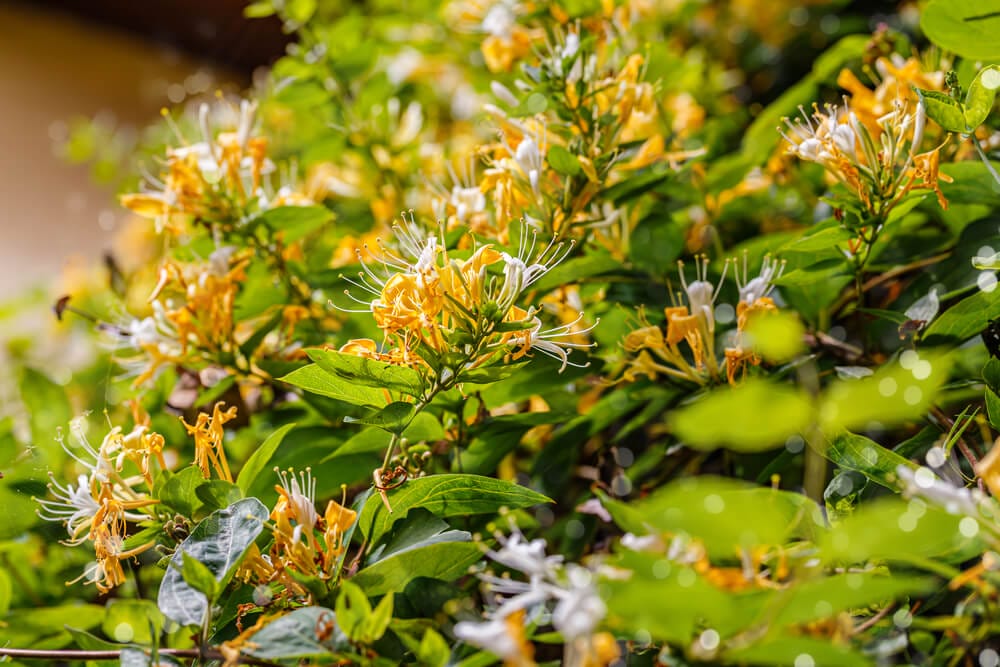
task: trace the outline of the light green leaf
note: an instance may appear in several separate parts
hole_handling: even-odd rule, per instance
[[[344,417],[345,422],[371,426],[375,426],[391,433],[400,433],[408,424],[414,412],[414,404],[406,402],[399,401],[388,404],[385,408],[360,418]]]
[[[385,633],[391,620],[394,606],[394,592],[388,592],[377,605],[365,622],[363,630],[363,635],[365,643],[371,643],[380,639]]]
[[[196,493],[198,487],[206,482],[199,468],[192,464],[174,473],[170,476],[156,494],[157,498],[165,505],[179,513],[189,517],[194,515],[196,509],[202,504]]]
[[[347,637],[354,641],[360,640],[363,627],[372,612],[369,600],[362,588],[352,579],[341,582],[340,589],[335,603],[336,615],[339,627],[343,630]]]
[[[924,414],[947,377],[951,364],[947,357],[937,354],[926,354],[904,367],[898,363],[880,368],[874,375],[862,379],[838,380],[831,384],[820,398],[819,423],[825,432],[833,433],[845,430],[870,428],[873,424],[889,426],[916,419]]]
[[[1000,318],[1000,294],[978,291],[949,308],[936,319],[924,332],[922,340],[927,345],[941,345],[946,344],[957,345],[980,333],[992,319]]]
[[[152,643],[154,634],[158,637],[165,619],[153,601],[149,600],[125,599],[115,599],[106,607],[106,615],[102,622],[102,630],[104,634],[118,642],[123,643],[134,642],[139,644],[148,645]]]
[[[966,119],[964,106],[959,102],[948,95],[937,91],[924,90],[917,88],[916,90],[926,110],[927,116],[947,131],[959,133],[963,133],[967,131]]]
[[[483,476],[462,474],[440,474],[410,480],[401,486],[386,493],[394,512],[387,512],[378,494],[373,494],[366,504],[358,520],[359,528],[370,544],[374,544],[399,520],[404,518],[411,509],[421,507],[439,517],[495,513],[502,507],[518,509],[552,501],[545,496],[517,484]]]
[[[876,604],[892,602],[902,595],[931,592],[938,584],[930,578],[866,572],[832,574],[791,586],[775,597],[774,604],[778,611],[772,622],[778,625],[798,625],[816,620],[831,618],[840,612]]]
[[[990,65],[979,71],[968,90],[965,102],[965,120],[969,129],[974,130],[985,121],[992,109],[995,101],[997,88],[1000,88],[1000,66]]]
[[[240,471],[237,478],[237,484],[244,494],[247,494],[258,476],[266,469],[278,447],[290,430],[294,428],[296,424],[292,423],[281,427],[266,438],[264,442],[259,446],[247,460]]]
[[[880,559],[908,562],[915,558],[939,557],[971,542],[958,530],[961,516],[951,515],[935,507],[924,504],[911,508],[910,504],[896,497],[890,497],[873,501],[860,507],[835,525],[818,542],[822,558],[829,562],[857,563],[872,559]]]
[[[896,453],[863,436],[848,432],[843,432],[833,437],[825,453],[832,462],[842,468],[860,473],[869,479],[890,489],[898,490],[896,470],[902,465],[916,469],[917,465]]]
[[[336,399],[346,402],[352,405],[382,408],[389,402],[386,396],[386,392],[345,379],[324,370],[319,365],[314,363],[298,369],[279,379],[281,381],[309,392]]]
[[[225,509],[215,511],[195,527],[189,536],[178,547],[161,582],[157,598],[158,606],[163,614],[183,626],[201,624],[209,607],[205,597],[185,582],[182,576],[184,554],[194,557],[210,570],[222,589],[228,583],[247,550],[262,530],[264,521],[268,516],[267,508],[256,498],[248,498],[237,502]]]
[[[581,171],[581,166],[577,157],[561,146],[557,145],[553,145],[549,150],[547,158],[550,166],[558,173],[568,176],[577,176]]]
[[[800,494],[753,486],[730,479],[704,476],[679,479],[631,505],[659,533],[673,534],[682,533],[699,538],[711,557],[730,558],[740,549],[763,545],[782,545],[794,535],[812,536],[824,523],[814,503]]]
[[[285,243],[294,242],[315,231],[334,218],[333,212],[323,206],[282,206],[269,209],[260,215],[259,220],[275,231],[283,231]]]
[[[424,381],[418,372],[412,368],[394,365],[375,360],[330,350],[313,349],[308,351],[310,359],[326,371],[339,377],[364,386],[399,391],[418,398],[424,390]]]
[[[807,664],[822,665],[837,665],[837,667],[868,667],[873,664],[872,660],[849,647],[833,643],[827,639],[811,638],[794,634],[779,635],[775,638],[743,648],[726,652],[727,663],[735,664],[759,665],[770,667],[777,665],[793,665],[801,661],[801,657],[806,655],[811,661]]]
[[[359,571],[351,580],[363,588],[368,595],[377,596],[392,592],[402,592],[410,581],[418,577],[425,577],[447,581],[452,581],[465,574],[469,566],[478,561],[484,554],[477,544],[466,542],[440,542],[422,548],[407,550],[381,560]]]
[[[1000,31],[1000,0],[932,0],[923,9],[920,22],[921,29],[930,40],[940,47],[971,60],[991,60],[1000,58],[1000,42],[995,38]]]
[[[806,394],[789,386],[760,379],[752,379],[739,386],[716,389],[703,398],[674,412],[669,421],[671,428],[684,443],[692,448],[709,450],[721,447],[741,452],[761,451],[783,446],[787,438],[807,428],[813,415],[811,402]]]

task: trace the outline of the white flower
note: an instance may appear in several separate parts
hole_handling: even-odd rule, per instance
[[[577,638],[589,636],[605,616],[607,611],[606,605],[598,594],[593,582],[593,576],[589,570],[576,564],[567,566],[566,571],[568,582],[566,588],[557,590],[559,601],[552,614],[552,623],[556,630],[560,632],[569,644]]]
[[[773,281],[780,277],[784,270],[786,263],[775,259],[769,255],[764,257],[759,274],[753,278],[749,279],[748,262],[748,254],[744,252],[742,270],[742,275],[737,266],[736,273],[736,278],[739,290],[740,301],[748,305],[752,305],[758,300],[770,295],[774,288]]]
[[[284,498],[293,510],[293,515],[297,522],[296,531],[303,527],[310,529],[316,524],[319,515],[315,507],[316,482],[311,473],[311,469],[307,468],[296,476],[294,471],[277,471],[280,480]],[[296,542],[299,536],[298,531],[295,536]]]
[[[504,617],[497,616],[485,622],[474,622],[464,621],[457,623],[454,627],[454,633],[457,638],[494,654],[504,659],[514,658],[520,655],[522,650],[518,641],[510,634],[507,621]]]
[[[527,543],[524,537],[520,532],[516,532],[507,538],[500,538],[502,547],[499,551],[490,551],[486,554],[494,561],[513,569],[529,575],[542,575],[551,572],[551,568],[562,560],[561,556],[547,556],[545,550],[546,544],[544,539],[537,539]]]
[[[64,523],[71,539],[65,543],[77,546],[85,541],[94,517],[100,508],[91,491],[89,477],[84,474],[79,475],[76,487],[71,482],[61,486],[55,479],[54,475],[49,472],[50,481],[48,487],[56,500],[38,498],[34,499],[42,506],[37,512],[38,516],[44,520]]]
[[[928,468],[922,467],[915,470],[908,466],[900,465],[896,471],[897,475],[904,487],[904,495],[909,497],[919,496],[931,501],[944,509],[951,514],[963,514],[974,518],[978,516],[978,504],[984,498],[978,489],[974,491],[964,487],[957,487],[939,478]]]
[[[678,261],[678,270],[682,286],[686,294],[691,314],[697,317],[710,334],[715,332],[714,304],[723,283],[728,267],[728,261],[724,266],[718,285],[714,287],[707,279],[709,262],[707,257],[696,258],[696,280],[688,283],[683,271],[684,265],[683,261]]]
[[[514,153],[514,159],[523,172],[528,178],[533,191],[537,193],[540,174],[543,168],[543,157],[542,153],[545,147],[540,147],[534,138],[530,136],[523,138]]]

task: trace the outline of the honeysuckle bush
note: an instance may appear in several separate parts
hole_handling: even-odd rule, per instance
[[[123,139],[99,142],[85,155],[122,189],[120,204],[132,214],[103,267],[76,267],[53,286],[54,317],[37,321],[38,292],[13,302],[0,315],[12,331],[4,348],[0,554],[0,655],[16,661],[119,661],[123,664],[600,665],[997,665],[1000,522],[1000,318],[997,129],[1000,2],[935,0],[872,19],[863,3],[429,1],[409,4],[264,0],[245,8],[251,18],[277,14],[296,40],[259,87],[170,109],[121,165]]]

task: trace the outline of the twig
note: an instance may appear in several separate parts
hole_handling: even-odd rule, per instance
[[[857,626],[852,630],[851,635],[857,635],[871,628],[887,616],[891,610],[895,607],[895,603],[893,602],[882,608],[873,616]]]
[[[0,646],[0,658],[7,657],[23,660],[111,660],[120,659],[123,650],[78,650],[74,649],[52,650],[5,648]],[[224,660],[225,656],[219,651],[215,649],[202,650],[196,649],[176,649],[160,648],[157,654],[181,658],[206,658],[216,660]],[[274,663],[241,654],[240,659],[243,664],[267,667],[280,667]],[[142,650],[148,655],[148,651]]]

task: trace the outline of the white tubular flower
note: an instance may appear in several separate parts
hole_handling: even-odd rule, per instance
[[[583,368],[589,366],[589,362],[582,364],[575,363],[569,360],[569,351],[576,349],[591,349],[597,345],[593,342],[585,343],[559,339],[571,338],[589,333],[600,323],[599,319],[592,325],[583,329],[575,329],[585,316],[581,313],[577,319],[572,322],[543,331],[541,320],[536,317],[532,320],[533,324],[530,329],[512,334],[508,342],[516,348],[520,348],[515,357],[522,356],[532,349],[536,349],[546,355],[561,361],[560,373],[568,366]]]
[[[742,275],[738,267],[735,272],[739,291],[740,301],[752,306],[757,300],[769,296],[774,289],[773,281],[780,277],[784,271],[786,262],[777,260],[768,255],[764,257],[759,274],[753,278],[749,278],[748,261],[748,254],[744,252],[742,267]]]
[[[543,168],[543,155],[544,147],[540,147],[533,137],[528,136],[521,141],[514,153],[514,158],[521,170],[528,178],[533,191],[537,194],[540,175]]]
[[[900,465],[895,472],[904,486],[904,494],[908,497],[919,496],[932,502],[951,514],[963,514],[974,518],[978,517],[978,506],[983,497],[980,491],[952,485],[936,476],[929,468],[923,467],[914,470],[908,466]]]
[[[36,512],[43,520],[62,523],[66,526],[70,539],[64,543],[73,546],[81,544],[87,540],[87,534],[100,505],[94,497],[89,477],[84,474],[79,475],[76,486],[69,482],[64,486],[59,484],[52,473],[49,472],[50,481],[47,485],[55,500],[34,498],[42,506]]]
[[[493,560],[505,566],[529,575],[545,575],[551,573],[553,567],[562,561],[562,556],[547,556],[545,550],[546,544],[544,539],[537,539],[527,543],[524,537],[519,531],[515,531],[510,537],[504,538],[498,536],[502,546],[499,551],[488,551],[487,555]]]
[[[696,260],[696,280],[688,283],[683,271],[684,265],[683,261],[678,261],[678,269],[681,283],[687,297],[691,314],[697,317],[700,322],[705,326],[709,335],[715,331],[714,304],[723,283],[728,267],[728,263],[725,264],[718,285],[714,286],[707,280],[709,260],[706,256]]]
[[[593,582],[593,574],[588,570],[578,565],[572,564],[566,567],[567,583],[565,588],[557,590],[556,596],[559,601],[552,613],[552,624],[563,636],[567,643],[571,643],[576,639],[590,636],[606,615],[607,609],[605,604],[598,594]]]
[[[454,627],[454,633],[457,638],[484,650],[488,651],[505,660],[517,659],[522,653],[522,645],[511,633],[508,621],[503,617],[498,616],[484,622],[476,622],[464,621],[457,623]]]
[[[296,531],[301,527],[310,529],[316,525],[319,515],[315,507],[316,482],[311,473],[311,469],[307,468],[296,476],[293,470],[286,471],[277,471],[281,484],[278,490],[290,514],[297,522]]]

